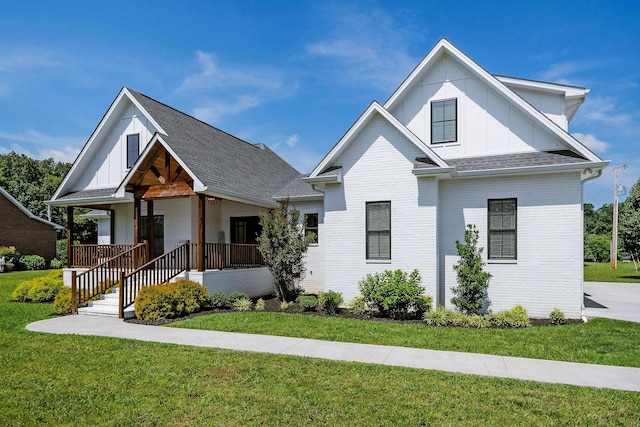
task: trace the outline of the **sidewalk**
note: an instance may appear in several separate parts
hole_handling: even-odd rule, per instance
[[[451,372],[561,384],[607,388],[640,392],[640,368],[619,367],[468,353],[431,350],[389,346],[336,342],[296,338],[196,330],[135,324],[108,317],[80,315],[53,318],[26,325],[30,331],[60,334],[74,334],[113,337],[203,347],[299,356],[343,361],[367,363]]]

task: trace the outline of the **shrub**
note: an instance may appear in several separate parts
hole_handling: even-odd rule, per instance
[[[56,295],[53,304],[54,313],[62,315],[67,314],[71,312],[72,305],[71,296],[71,287],[63,287]]]
[[[282,303],[281,301],[280,307],[281,311],[286,311],[288,309],[289,305],[290,304],[285,301],[283,301]]]
[[[329,290],[330,291],[320,293],[318,299],[318,303],[326,313],[330,314],[335,314],[337,309],[343,301],[343,297],[341,293]]]
[[[0,246],[0,257],[5,257],[5,268],[9,267],[12,268],[17,266],[19,261],[20,255],[18,251],[16,250],[15,246]]]
[[[176,311],[175,293],[171,285],[159,285],[141,288],[135,300],[135,314],[137,318],[146,321],[160,321],[174,316]]]
[[[33,280],[30,280],[19,283],[12,293],[11,300],[19,302],[24,302],[28,301],[28,294],[29,290],[33,285]]]
[[[304,311],[315,311],[317,307],[318,303],[317,297],[313,296],[298,296],[296,300],[297,303],[302,307]]]
[[[45,276],[39,277],[22,282],[16,287],[12,293],[12,300],[20,302],[48,302],[53,301],[56,294],[63,288],[62,272],[61,270],[57,270],[51,272]]]
[[[42,270],[46,268],[46,262],[44,258],[38,255],[25,255],[21,257],[19,262],[23,269],[28,270]]]
[[[456,242],[457,253],[460,259],[454,266],[457,276],[458,286],[452,288],[454,295],[451,301],[462,313],[469,314],[478,314],[484,303],[487,297],[488,282],[491,277],[490,273],[483,271],[482,248],[477,247],[479,235],[477,228],[474,225],[468,224],[464,236],[465,243]]]
[[[416,301],[415,307],[416,317],[422,317],[426,312],[430,311],[433,307],[433,297],[429,295],[421,295]]]
[[[414,270],[409,275],[405,272],[399,269],[394,271],[386,270],[383,273],[369,274],[364,279],[359,282],[359,288],[368,306],[380,312],[382,316],[397,319],[405,319],[411,317],[419,317],[420,313],[420,309],[424,306],[424,300],[421,299],[425,288],[420,285],[421,279],[418,270]]]
[[[468,316],[468,321],[466,326],[472,328],[485,328],[489,326],[489,323],[485,317],[480,315],[474,314],[475,315]]]
[[[556,308],[555,308],[551,311],[550,316],[551,322],[556,325],[560,325],[565,323],[565,318],[564,314],[560,309]]]
[[[515,305],[512,309],[499,312],[495,314],[488,315],[487,319],[491,325],[499,327],[513,327],[517,328],[530,326],[530,321],[526,309],[520,305]]]
[[[250,311],[252,307],[252,303],[250,299],[248,298],[242,298],[238,299],[234,302],[233,307],[235,311]]]
[[[208,291],[206,287],[196,282],[185,279],[181,279],[172,284],[175,293],[176,305],[176,315],[178,316],[195,312],[201,310],[201,308],[205,306],[208,300]]]
[[[225,293],[223,292],[214,292],[210,297],[209,302],[211,306],[211,307],[218,308],[222,308],[226,307],[227,303],[227,297]]]
[[[430,326],[445,326],[449,325],[450,320],[449,320],[454,312],[443,307],[437,307],[436,309],[425,313],[423,317],[423,321]]]
[[[366,303],[364,297],[360,296],[356,296],[349,301],[348,305],[348,309],[351,314],[358,315],[363,315],[367,313]]]
[[[256,311],[264,311],[265,307],[265,301],[261,298],[259,298],[256,302],[254,307]]]
[[[237,300],[242,299],[249,299],[249,295],[245,293],[241,292],[233,292],[228,296],[227,300],[228,304],[233,305]]]
[[[60,269],[64,267],[65,263],[65,262],[56,258],[53,258],[50,263],[50,267],[53,269]]]
[[[33,280],[33,286],[29,289],[27,299],[33,302],[49,302],[53,301],[58,291],[64,286],[62,280],[51,276],[45,276]]]

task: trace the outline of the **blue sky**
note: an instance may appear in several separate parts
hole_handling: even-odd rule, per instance
[[[0,155],[13,150],[39,158],[73,161],[122,86],[128,86],[253,143],[264,142],[302,172],[309,172],[373,100],[384,102],[403,79],[442,36],[449,40],[491,73],[590,87],[592,91],[570,125],[570,132],[611,163],[601,178],[585,184],[584,200],[598,207],[613,200],[613,166],[628,166],[620,171],[620,181],[628,190],[640,176],[640,5],[637,1],[452,1],[442,2],[422,1],[182,1],[36,2],[27,0],[0,4]]]

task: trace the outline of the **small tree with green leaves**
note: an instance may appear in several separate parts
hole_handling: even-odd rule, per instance
[[[477,247],[479,233],[475,225],[468,224],[466,229],[464,238],[465,242],[456,241],[457,252],[460,259],[454,266],[457,276],[458,285],[452,289],[455,296],[450,300],[462,313],[470,315],[479,313],[487,296],[488,284],[491,274],[483,270],[484,264],[481,256],[483,249]]]
[[[300,212],[286,200],[277,208],[273,209],[261,218],[262,234],[258,237],[259,249],[267,266],[274,277],[277,296],[283,302],[294,301],[299,292],[299,283],[305,276],[304,256],[313,236],[310,234],[305,236],[299,224],[300,218]]]
[[[629,194],[622,207],[619,224],[620,226],[620,235],[623,241],[623,247],[631,256],[637,271],[640,267],[640,178],[632,187]]]

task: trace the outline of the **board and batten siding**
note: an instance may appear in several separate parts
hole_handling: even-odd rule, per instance
[[[537,151],[561,150],[567,147],[548,131],[515,105],[475,76],[454,58],[445,55],[424,73],[422,77],[390,111],[393,115],[444,159]],[[457,98],[457,142],[431,144],[431,101],[436,101]],[[553,112],[549,117],[566,128],[566,119],[565,115],[557,116],[558,110],[557,99],[537,98],[539,106]],[[532,101],[536,101],[531,94]]]
[[[375,113],[367,125],[350,143],[334,163],[342,166],[343,183],[326,185],[324,200],[324,226],[322,234],[325,256],[325,290],[341,291],[346,302],[359,295],[358,282],[367,275],[390,269],[401,269],[408,272],[418,268],[427,294],[435,296],[437,259],[436,248],[437,182],[435,178],[418,178],[412,174],[414,158],[425,155],[419,149],[379,115]],[[391,261],[366,260],[366,202],[391,201]]]
[[[91,152],[87,153],[91,160],[87,162],[80,178],[74,186],[74,190],[106,188],[118,187],[128,171],[127,166],[127,135],[139,134],[139,152],[141,153],[156,130],[145,116],[129,102],[127,108],[102,140],[94,141],[91,147]]]
[[[439,245],[440,285],[438,299],[439,304],[451,308],[452,287],[456,286],[456,274],[452,267],[458,259],[455,244],[456,240],[464,241],[465,224],[475,224],[479,231],[479,246],[484,248],[483,257],[488,257],[487,208],[488,199],[517,198],[517,261],[487,261],[486,270],[492,274],[488,290],[490,304],[489,309],[495,312],[511,308],[518,304],[524,305],[531,317],[548,317],[552,309],[556,307],[562,310],[567,317],[580,318],[583,301],[583,244],[582,185],[578,172],[558,174],[544,174],[493,179],[459,179],[442,181],[440,189]]]

